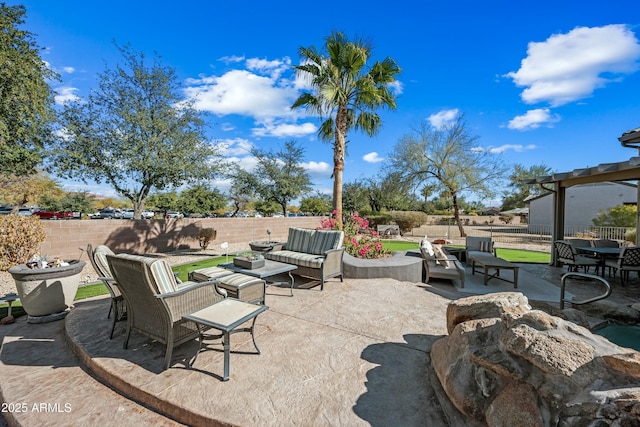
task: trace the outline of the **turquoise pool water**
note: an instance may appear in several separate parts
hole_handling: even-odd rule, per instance
[[[603,336],[612,342],[620,346],[631,348],[640,351],[640,326],[634,325],[618,325],[612,324],[593,331],[593,333]]]

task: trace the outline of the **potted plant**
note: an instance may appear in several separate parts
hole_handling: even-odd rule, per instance
[[[77,260],[66,262],[60,260],[52,262],[34,256],[38,254],[41,245],[45,240],[46,234],[39,218],[14,215],[0,216],[0,268],[9,271],[15,281],[17,293],[24,309],[29,317],[29,322],[34,323],[56,320],[65,316],[69,308],[71,308],[79,285],[81,273],[85,265],[84,261]]]

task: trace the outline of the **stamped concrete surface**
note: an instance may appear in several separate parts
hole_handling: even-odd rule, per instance
[[[365,425],[448,426],[431,384],[429,351],[433,342],[446,333],[445,310],[450,300],[445,293],[420,283],[401,282],[390,279],[341,281],[334,279],[325,284],[325,290],[297,281],[292,298],[287,287],[269,286],[266,300],[269,310],[259,316],[256,325],[256,340],[263,354],[256,354],[248,332],[231,336],[231,378],[222,383],[223,355],[219,340],[207,341],[208,349],[199,354],[190,370],[185,367],[198,350],[197,340],[175,348],[171,369],[161,370],[165,347],[133,332],[128,350],[123,350],[124,322],[118,323],[113,340],[108,339],[109,322],[106,317],[109,306],[108,298],[79,302],[66,319],[66,344],[62,322],[35,326],[20,321],[6,333],[0,357],[0,384],[4,401],[70,403],[71,411],[54,414],[57,425],[143,425],[147,423],[171,425],[174,421],[191,425],[296,425]],[[12,415],[20,426],[44,425],[42,415],[29,412]],[[83,365],[87,371],[120,393],[116,394],[81,370]]]

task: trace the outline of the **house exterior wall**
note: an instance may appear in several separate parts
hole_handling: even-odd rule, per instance
[[[566,189],[565,222],[565,227],[587,227],[593,225],[592,221],[601,210],[624,204],[637,204],[637,189],[635,185],[621,183],[605,182],[570,187]],[[553,194],[549,194],[530,201],[529,206],[529,225],[534,225],[551,226],[553,222]]]

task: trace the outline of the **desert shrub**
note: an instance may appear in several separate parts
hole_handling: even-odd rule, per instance
[[[35,216],[23,216],[10,214],[10,215],[0,215],[0,270],[5,271],[14,266],[20,264],[25,263],[33,256],[39,253],[41,244],[46,240],[46,233],[40,219]]]
[[[415,228],[427,223],[429,217],[424,212],[418,211],[395,211],[390,213],[393,220],[399,227],[401,232],[404,233],[408,232]]]
[[[636,229],[634,228],[626,231],[625,236],[625,240],[634,244],[635,244],[636,240]]]
[[[381,214],[370,214],[364,215],[368,221],[370,229],[371,228],[377,231],[378,225],[387,225],[391,224],[392,220],[392,216],[388,214],[384,214],[380,213]]]
[[[199,230],[197,237],[199,242],[201,250],[206,250],[210,242],[215,239],[217,235],[217,231],[212,228],[203,228]]]

